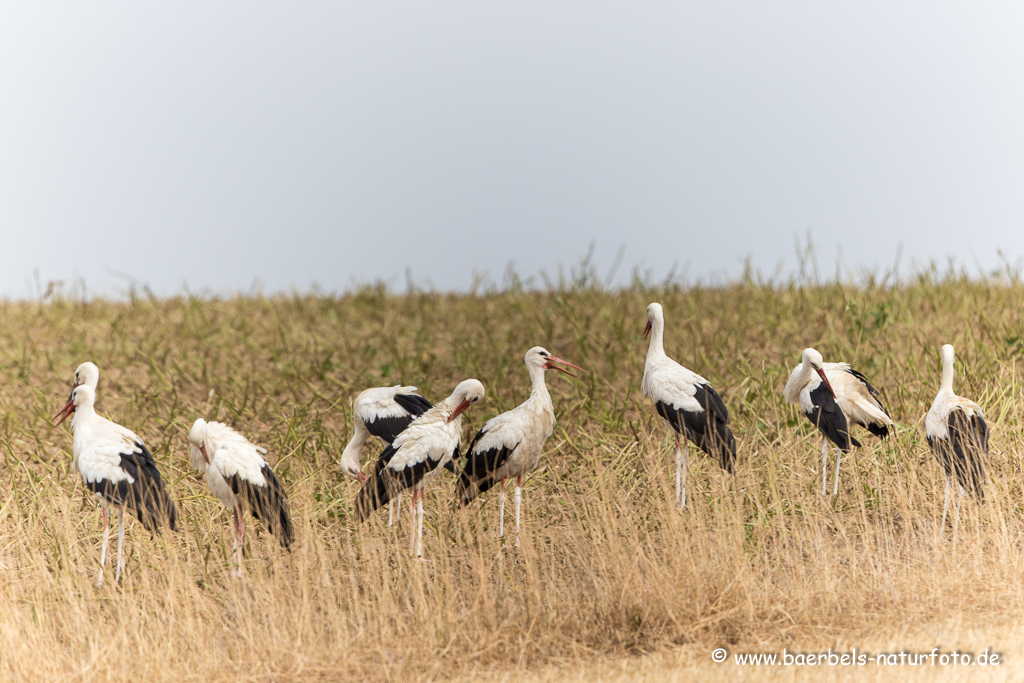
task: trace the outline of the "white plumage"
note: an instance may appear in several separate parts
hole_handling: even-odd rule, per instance
[[[96,413],[92,419],[92,429],[96,432],[102,432],[112,439],[121,439],[138,452],[142,452],[136,444],[142,444],[142,439],[133,431]],[[72,390],[78,386],[83,385],[91,388],[95,395],[97,391],[99,376],[99,370],[97,365],[88,361],[83,363],[76,368]]]
[[[73,471],[81,474],[85,486],[96,494],[102,507],[104,524],[99,582],[102,583],[109,538],[109,505],[118,507],[118,559],[115,581],[119,580],[123,565],[122,552],[124,533],[123,509],[131,511],[149,531],[154,532],[165,522],[174,530],[177,519],[177,509],[164,488],[162,479],[152,456],[140,438],[132,432],[96,414],[94,407],[96,394],[94,387],[86,383],[74,386],[65,407],[57,415],[59,424],[73,413],[71,427],[74,434],[73,445]]]
[[[648,318],[643,337],[651,336],[641,387],[643,395],[653,401],[657,412],[674,432],[676,449],[676,496],[681,508],[686,506],[685,484],[688,455],[688,441],[693,440],[701,450],[712,456],[723,470],[732,473],[736,455],[736,443],[728,423],[728,410],[718,394],[707,380],[668,357],[664,349],[664,313],[660,303],[651,303],[647,308]],[[680,435],[685,442],[680,450]]]
[[[435,405],[410,423],[384,451],[376,463],[374,471],[358,494],[356,500],[356,519],[361,522],[380,506],[402,491],[413,488],[413,502],[418,519],[410,545],[410,554],[413,554],[413,542],[418,539],[417,555],[422,556],[423,491],[444,465],[450,462],[461,440],[461,414],[472,404],[484,397],[484,387],[477,379],[467,379],[460,383],[449,397]]]
[[[385,445],[390,445],[394,439],[416,417],[430,408],[431,404],[416,393],[418,389],[414,386],[395,385],[391,387],[380,387],[367,389],[360,393],[353,402],[353,435],[343,451],[340,462],[341,468],[345,474],[362,482],[366,481],[366,475],[362,471],[360,464],[361,449],[372,436],[376,437]]]
[[[360,458],[362,448],[372,435],[386,446],[391,444],[394,440],[413,420],[431,407],[431,403],[416,393],[418,387],[396,385],[391,387],[370,388],[361,392],[353,402],[353,433],[341,456],[340,467],[346,475],[362,483],[366,482],[366,476],[361,469]],[[389,501],[389,527],[394,523],[394,501]],[[396,500],[401,510],[401,493]]]
[[[956,485],[954,492],[956,517],[954,529],[954,539],[958,528],[960,497],[966,492],[979,501],[984,500],[985,462],[988,452],[988,429],[982,409],[973,401],[956,395],[953,391],[954,369],[954,347],[947,344],[941,347],[942,375],[940,388],[925,420],[926,435],[931,451],[944,472],[946,479],[942,523],[944,529],[952,483]]]
[[[190,462],[195,470],[204,473],[209,488],[225,507],[233,511],[235,530],[234,558],[236,566],[235,575],[240,574],[240,564],[245,525],[244,512],[247,507],[256,519],[262,520],[269,531],[277,536],[282,546],[288,549],[294,538],[287,497],[282,486],[257,446],[229,426],[215,421],[209,422],[199,417],[189,432]]]
[[[792,371],[783,393],[786,401],[799,405],[807,418],[822,432],[822,495],[827,494],[827,460],[828,440],[837,445],[837,460],[833,495],[837,494],[842,453],[862,444],[850,434],[850,423],[861,425],[877,436],[885,439],[893,422],[881,403],[879,394],[863,375],[846,363],[825,363],[821,354],[811,347],[802,351],[801,362]]]
[[[528,399],[518,406],[489,420],[473,439],[467,453],[467,462],[458,482],[456,496],[464,506],[500,481],[499,504],[499,537],[503,536],[504,498],[504,483],[506,478],[515,478],[516,545],[519,546],[519,536],[522,477],[536,469],[546,440],[552,433],[555,420],[553,404],[545,382],[545,370],[555,369],[573,376],[571,372],[559,367],[558,363],[581,369],[569,362],[553,356],[540,346],[529,349],[525,358],[533,389]]]

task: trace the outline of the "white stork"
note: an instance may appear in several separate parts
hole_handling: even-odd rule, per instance
[[[466,379],[458,385],[450,396],[415,419],[382,453],[375,466],[374,471],[357,496],[355,504],[356,522],[362,522],[376,509],[401,491],[413,488],[413,505],[410,516],[413,523],[410,545],[410,556],[416,548],[417,557],[422,557],[423,496],[425,488],[445,464],[452,459],[461,440],[461,414],[472,404],[485,396],[484,386],[477,379]]]
[[[641,387],[643,395],[653,401],[657,412],[674,431],[676,450],[676,497],[681,509],[685,507],[686,495],[685,481],[688,456],[688,441],[693,440],[700,449],[714,458],[721,468],[732,474],[736,456],[736,442],[728,423],[728,410],[719,395],[706,379],[687,369],[666,355],[664,348],[664,316],[661,304],[652,302],[647,308],[648,318],[643,337],[651,335]],[[680,434],[683,438],[682,451],[679,444]]]
[[[71,424],[73,434],[73,471],[80,473],[87,488],[96,494],[102,507],[104,526],[102,538],[101,562],[98,583],[102,582],[109,540],[109,505],[119,507],[118,522],[118,556],[115,582],[118,581],[123,566],[122,551],[124,532],[123,509],[131,511],[150,532],[156,532],[165,521],[173,531],[177,521],[177,509],[165,489],[162,478],[152,456],[140,438],[131,431],[97,415],[95,411],[95,391],[89,384],[74,387],[65,406],[57,415],[59,425],[74,412]]]
[[[235,536],[233,555],[235,566],[234,576],[241,576],[241,554],[245,527],[244,514],[246,507],[256,519],[262,520],[268,531],[277,536],[280,543],[286,549],[290,548],[294,535],[287,497],[283,487],[257,447],[227,424],[198,418],[189,432],[190,461],[193,468],[204,474],[209,488],[225,507],[233,511]]]
[[[99,369],[95,363],[87,361],[79,365],[75,372],[72,390],[76,387],[82,385],[90,387],[96,393],[99,379]],[[94,420],[105,428],[120,435],[130,443],[141,443],[141,439],[132,431],[96,413]]]
[[[839,472],[842,453],[862,444],[850,434],[849,423],[858,424],[880,438],[887,437],[893,422],[880,401],[880,395],[864,376],[844,362],[824,363],[821,354],[811,347],[803,350],[801,363],[794,368],[784,390],[784,396],[787,401],[799,405],[806,416],[823,433],[822,450],[822,496],[827,494],[827,464],[828,440],[837,445],[837,458],[833,496],[838,493]]]
[[[931,451],[944,471],[946,480],[942,525],[944,530],[952,482],[956,485],[954,540],[958,528],[960,496],[966,492],[980,502],[984,499],[985,470],[984,461],[988,453],[988,428],[981,409],[976,403],[953,393],[954,366],[954,347],[946,343],[941,349],[943,367],[941,385],[937,395],[926,417],[926,435]]]
[[[340,461],[340,466],[344,474],[362,483],[367,480],[360,466],[360,458],[362,447],[371,436],[377,437],[385,446],[390,445],[394,440],[413,420],[431,407],[431,402],[417,394],[416,386],[392,386],[366,389],[357,396],[353,403],[353,436],[343,451]],[[389,527],[394,523],[394,501],[389,501]],[[398,495],[398,506],[401,511],[401,494]]]
[[[505,478],[515,478],[516,547],[519,545],[519,536],[522,477],[537,469],[545,441],[552,433],[555,420],[553,404],[545,383],[545,370],[554,369],[574,377],[575,375],[557,364],[565,365],[581,370],[582,368],[552,355],[542,347],[536,346],[527,351],[525,359],[533,388],[528,399],[517,407],[490,419],[475,436],[468,450],[467,462],[458,482],[456,494],[462,505],[467,505],[480,494],[491,488],[500,481],[499,502],[499,537],[503,537],[505,496],[504,491]]]

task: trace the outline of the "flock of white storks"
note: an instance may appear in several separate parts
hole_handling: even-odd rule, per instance
[[[402,493],[410,490],[410,555],[422,558],[423,496],[426,487],[443,468],[457,473],[456,502],[464,506],[495,485],[499,487],[499,537],[504,536],[505,480],[515,480],[515,544],[519,544],[522,478],[538,467],[543,447],[555,424],[554,406],[545,384],[545,370],[554,369],[577,378],[567,367],[583,369],[534,346],[524,357],[533,387],[529,398],[520,405],[487,421],[471,441],[460,472],[454,464],[461,461],[461,413],[484,397],[484,386],[476,379],[464,379],[447,398],[433,405],[410,386],[379,387],[365,390],[353,401],[353,434],[340,459],[341,471],[363,484],[355,500],[355,519],[361,522],[386,503],[389,508],[389,526],[395,522],[394,502],[401,512]],[[104,521],[99,576],[102,583],[109,541],[111,505],[118,511],[118,556],[115,582],[121,577],[124,530],[123,510],[129,511],[152,533],[165,524],[174,529],[179,515],[150,452],[138,434],[95,413],[99,369],[89,361],[76,369],[71,395],[57,416],[59,424],[72,414],[74,469],[99,500]],[[642,391],[675,434],[676,502],[685,507],[688,445],[691,440],[728,472],[733,473],[737,449],[724,402],[708,381],[669,358],[664,351],[664,316],[661,304],[650,303],[644,337],[651,336],[642,383]],[[295,538],[286,491],[263,456],[267,453],[226,424],[196,419],[188,435],[191,465],[205,476],[209,489],[234,514],[234,575],[240,575],[245,511],[253,515],[288,549]],[[798,406],[822,434],[822,494],[827,494],[827,460],[829,440],[837,447],[833,495],[838,493],[840,456],[860,443],[850,433],[851,422],[884,439],[894,425],[874,387],[847,363],[825,363],[819,352],[808,347],[785,385],[784,398]],[[983,499],[989,434],[979,405],[953,394],[953,346],[944,345],[942,351],[942,385],[925,421],[928,444],[946,476],[943,529],[952,493],[958,515],[961,495]],[[367,475],[360,465],[360,451],[372,436],[386,446]]]

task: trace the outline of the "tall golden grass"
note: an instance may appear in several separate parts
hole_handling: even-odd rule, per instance
[[[923,278],[898,287],[738,285],[607,292],[593,286],[461,296],[365,289],[343,296],[26,303],[0,304],[0,442],[3,448],[0,566],[0,678],[24,680],[406,679],[533,675],[652,655],[669,678],[679,652],[701,663],[713,647],[758,651],[906,638],[905,647],[957,646],[950,625],[1013,632],[1024,605],[1024,524],[1019,437],[1024,286]],[[350,399],[368,385],[413,384],[437,401],[461,379],[475,376],[487,386],[488,399],[467,413],[467,438],[489,417],[522,401],[530,391],[522,356],[535,343],[588,369],[584,381],[549,376],[558,422],[539,469],[524,485],[522,548],[506,549],[497,539],[496,495],[488,494],[466,510],[453,509],[453,478],[439,477],[426,498],[425,564],[408,559],[408,516],[391,530],[383,512],[363,526],[351,520],[356,485],[340,476],[336,461],[351,429]],[[183,515],[181,529],[152,537],[130,520],[123,581],[96,586],[101,528],[97,505],[71,470],[71,435],[50,423],[68,393],[73,370],[86,359],[101,366],[98,410],[146,437]],[[646,349],[641,336],[649,301],[665,304],[667,352],[717,386],[728,406],[740,449],[734,478],[700,455],[691,455],[686,511],[674,509],[671,438],[638,391]],[[253,523],[246,540],[243,578],[231,578],[231,519],[187,465],[187,428],[197,416],[225,420],[267,449],[290,494],[298,539],[290,554]],[[820,442],[812,425],[780,396],[789,372],[809,344],[832,360],[847,360],[874,381],[898,426],[884,443],[864,435],[865,446],[845,459],[838,497],[820,496]],[[944,481],[923,437],[923,418],[939,385],[939,346],[947,341],[957,346],[957,390],[985,407],[993,435],[985,505],[963,504],[957,544],[939,526]],[[707,660],[708,677],[725,671]]]

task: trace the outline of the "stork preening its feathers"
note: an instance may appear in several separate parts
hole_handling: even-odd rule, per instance
[[[838,493],[839,472],[842,453],[862,444],[850,434],[850,423],[858,424],[881,438],[886,438],[893,423],[880,400],[880,395],[861,373],[854,370],[846,363],[824,363],[821,354],[811,347],[803,351],[800,364],[794,368],[784,390],[785,400],[800,406],[803,413],[822,433],[822,496],[827,494],[827,462],[828,440],[837,445],[837,458],[833,496]]]
[[[410,517],[418,517],[418,522],[414,521],[410,543],[410,554],[422,555],[423,494],[426,487],[443,467],[453,459],[461,440],[461,415],[470,406],[485,396],[484,386],[477,379],[467,379],[460,383],[449,397],[435,405],[411,422],[383,452],[377,462],[373,473],[364,484],[355,501],[356,521],[362,522],[376,509],[404,490],[413,489],[413,504]]]
[[[269,532],[275,535],[284,548],[289,548],[295,537],[286,494],[280,482],[258,448],[235,430],[222,423],[198,418],[189,432],[190,461],[193,468],[204,474],[209,488],[225,507],[233,511],[235,535],[234,551],[235,575],[240,575],[242,547],[245,526],[244,513],[247,508],[255,518],[261,520]]]
[[[56,416],[58,426],[72,413],[71,428],[73,432],[73,471],[81,474],[85,486],[96,495],[101,504],[104,523],[100,568],[98,582],[102,583],[109,540],[109,506],[118,507],[118,555],[115,583],[119,578],[123,567],[124,509],[136,516],[146,529],[153,533],[166,523],[173,531],[177,521],[177,509],[164,487],[163,481],[152,455],[143,442],[135,433],[96,414],[95,409],[97,370],[90,383],[80,383],[80,374],[76,371],[76,383],[66,404]]]
[[[464,506],[500,481],[499,504],[499,537],[503,537],[504,509],[504,483],[506,478],[515,478],[516,545],[519,546],[519,536],[522,477],[537,468],[544,444],[552,432],[555,420],[553,404],[545,382],[545,370],[552,369],[577,377],[558,364],[582,370],[579,366],[551,355],[547,350],[538,346],[530,349],[524,358],[532,383],[532,390],[528,399],[513,410],[501,414],[489,420],[473,439],[467,453],[467,462],[458,481],[456,492],[457,500]]]
[[[371,437],[377,437],[385,446],[391,444],[394,440],[415,418],[428,410],[432,406],[429,401],[416,393],[417,387],[396,385],[392,387],[369,388],[361,392],[353,402],[353,436],[343,451],[340,462],[341,469],[347,475],[361,482],[366,482],[366,476],[362,471],[360,464],[361,449]]]
[[[361,449],[371,436],[376,437],[386,447],[417,417],[427,411],[433,404],[418,394],[415,386],[396,385],[392,387],[369,388],[361,392],[353,402],[353,435],[343,452],[340,461],[341,468],[344,473],[362,483],[367,480],[360,466]],[[394,523],[393,502],[389,500],[389,527]],[[398,506],[401,510],[401,494],[398,495]],[[454,467],[449,463],[449,467],[454,473]]]
[[[685,484],[688,455],[688,442],[692,440],[703,451],[714,458],[721,468],[732,474],[736,457],[736,442],[728,423],[728,411],[720,396],[706,379],[687,369],[666,355],[664,348],[664,316],[662,306],[652,302],[647,308],[648,318],[643,337],[651,336],[641,388],[643,395],[653,401],[657,412],[669,425],[675,434],[676,456],[676,498],[681,508],[685,507]],[[680,451],[679,437],[683,436],[683,445]]]
[[[954,485],[956,519],[954,526],[954,539],[958,528],[960,497],[965,493],[981,503],[984,499],[985,471],[985,462],[988,452],[988,428],[981,408],[971,400],[956,395],[953,391],[954,369],[954,347],[948,344],[941,347],[942,375],[940,389],[926,417],[926,437],[932,452],[944,472],[946,481],[942,521],[944,530],[951,489]]]

